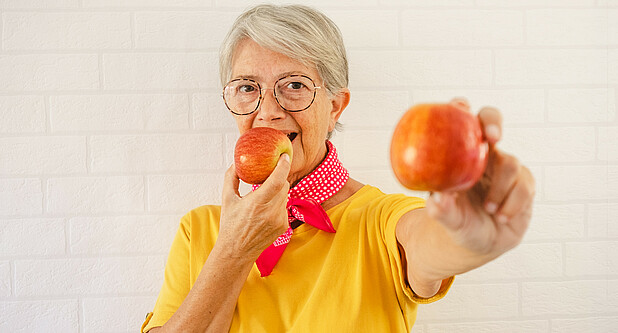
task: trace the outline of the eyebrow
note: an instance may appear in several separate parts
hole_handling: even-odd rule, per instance
[[[289,72],[285,72],[278,75],[278,78],[282,78],[291,75],[302,75],[309,76],[309,75],[303,72],[299,71],[287,71]],[[255,75],[239,75],[234,78],[235,79],[250,79],[255,81],[259,81],[259,77]]]

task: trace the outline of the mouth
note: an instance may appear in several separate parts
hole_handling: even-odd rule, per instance
[[[288,133],[287,136],[292,143],[296,137],[297,137],[298,133],[292,132],[293,133]]]

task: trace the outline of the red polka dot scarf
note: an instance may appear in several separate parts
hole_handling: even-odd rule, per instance
[[[293,226],[303,222],[321,230],[332,233],[336,231],[321,204],[341,189],[349,178],[349,174],[339,160],[335,147],[331,142],[327,141],[328,152],[326,157],[316,169],[302,179],[299,183],[289,190],[287,207],[290,226],[286,232],[275,240],[268,248],[263,251],[256,261],[257,266],[262,277],[269,275],[283,253],[293,234]],[[257,189],[260,185],[254,185],[253,190]]]

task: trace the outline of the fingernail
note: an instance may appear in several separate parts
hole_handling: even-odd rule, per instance
[[[496,218],[498,223],[502,224],[506,224],[508,221],[508,217],[502,214],[499,214]]]
[[[283,156],[282,157],[285,161],[290,162],[290,158],[289,154],[285,153],[281,155]]]
[[[500,129],[497,125],[491,124],[486,127],[485,132],[486,137],[491,138],[496,140],[500,138]]]
[[[485,207],[486,211],[490,214],[492,214],[496,213],[497,209],[497,204],[496,204],[492,202],[488,202]]]
[[[465,111],[469,110],[470,107],[468,102],[467,99],[466,99],[462,97],[456,97],[451,100],[451,101],[454,105]]]

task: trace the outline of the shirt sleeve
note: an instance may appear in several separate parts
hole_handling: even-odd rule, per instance
[[[385,201],[383,209],[381,211],[381,218],[383,230],[383,238],[388,251],[390,268],[393,275],[393,280],[398,282],[396,287],[400,304],[406,304],[410,302],[418,304],[427,304],[439,300],[445,296],[453,282],[454,276],[443,280],[439,291],[433,296],[429,298],[423,298],[415,294],[407,282],[404,265],[396,236],[396,226],[402,216],[406,213],[413,210],[425,207],[425,201],[421,198],[409,197],[402,195],[390,195]]]
[[[186,215],[182,220],[173,241],[167,260],[164,276],[164,282],[153,311],[147,315],[141,329],[142,333],[148,332],[151,328],[163,326],[169,320],[179,307],[191,289],[190,282],[190,237],[189,220]]]

